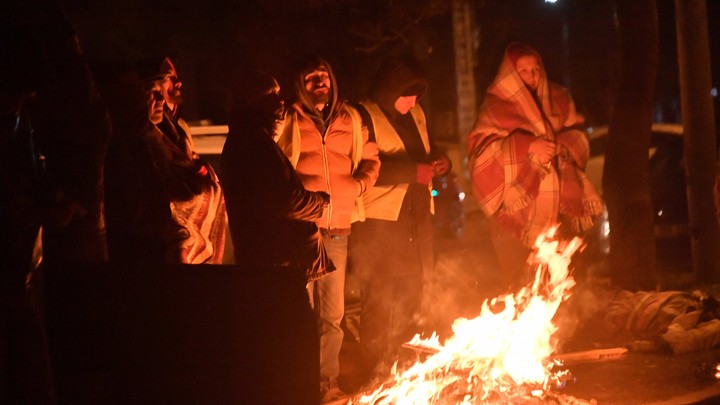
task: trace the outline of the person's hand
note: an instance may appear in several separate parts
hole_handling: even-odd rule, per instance
[[[209,172],[205,164],[200,164],[198,169],[197,173],[202,176],[206,176],[210,173]]]
[[[543,138],[537,138],[530,143],[528,154],[533,155],[540,164],[545,165],[549,163],[556,154],[556,145],[555,143]]]
[[[431,164],[433,168],[435,175],[440,176],[445,175],[450,168],[450,161],[445,156],[441,156],[433,160]]]
[[[429,164],[420,163],[416,165],[416,179],[417,183],[424,184],[429,184],[432,180],[435,174],[435,171],[433,166]]]

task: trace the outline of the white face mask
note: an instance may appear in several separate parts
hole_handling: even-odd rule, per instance
[[[417,103],[417,98],[416,94],[411,96],[401,96],[395,101],[394,106],[399,113],[403,115],[407,114]]]

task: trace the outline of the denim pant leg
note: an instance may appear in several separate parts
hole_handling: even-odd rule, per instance
[[[341,325],[344,312],[344,289],[348,241],[348,235],[327,235],[323,236],[326,252],[335,265],[337,269],[311,284],[311,293],[313,298],[314,310],[318,319],[320,342],[320,372],[321,380],[331,381],[337,379],[339,372],[339,355],[343,340],[343,332]]]

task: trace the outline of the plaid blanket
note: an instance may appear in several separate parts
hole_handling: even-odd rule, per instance
[[[205,165],[212,180],[209,188],[185,201],[174,201],[170,202],[172,219],[183,229],[180,236],[184,238],[179,243],[179,259],[181,263],[196,264],[222,264],[225,240],[225,224],[226,212],[224,198],[217,175],[210,165]]]
[[[191,198],[177,198],[171,199],[170,204],[172,219],[179,226],[177,246],[177,252],[172,252],[181,263],[196,264],[222,264],[225,241],[225,230],[226,212],[224,196],[218,177],[212,166],[200,160],[195,150],[189,128],[183,119],[178,119],[177,126],[169,125],[164,133],[171,133],[171,138],[177,140],[166,147],[174,154],[173,161],[177,164],[183,162],[190,166],[195,167],[201,164],[207,172],[205,176],[205,186],[192,193]],[[162,123],[170,122],[170,117]]]
[[[650,339],[666,332],[671,324],[680,316],[689,312],[703,309],[699,298],[683,291],[645,292],[633,292],[621,290],[602,315],[602,325],[604,332],[614,334],[627,334],[636,339]]]
[[[560,222],[571,225],[573,232],[581,232],[591,227],[594,217],[603,211],[603,203],[583,172],[589,156],[589,146],[585,132],[574,128],[584,123],[584,117],[576,112],[574,103],[567,89],[548,81],[543,69],[536,97],[526,87],[506,54],[500,66],[499,73],[487,91],[473,129],[468,136],[468,150],[475,198],[486,215],[495,218],[528,246],[532,246],[537,236],[549,226]],[[542,166],[528,154],[530,144],[537,137],[543,137],[558,144],[558,154],[551,164]]]

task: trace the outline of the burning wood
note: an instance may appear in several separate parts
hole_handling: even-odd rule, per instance
[[[374,391],[351,399],[350,404],[440,404],[521,403],[538,404],[549,403],[572,404],[590,404],[594,403],[552,392],[553,388],[561,387],[573,377],[559,366],[561,362],[551,358],[555,349],[551,338],[556,329],[551,321],[561,303],[568,298],[575,282],[568,272],[572,255],[583,244],[579,238],[563,242],[555,240],[555,227],[537,239],[533,260],[535,272],[534,280],[518,292],[484,302],[480,316],[473,319],[458,318],[452,325],[454,335],[441,344],[436,334],[424,339],[418,335],[403,346],[428,356],[400,373],[395,369],[391,378]]]

